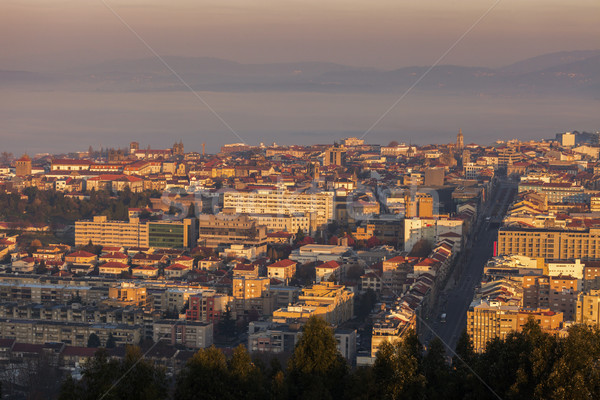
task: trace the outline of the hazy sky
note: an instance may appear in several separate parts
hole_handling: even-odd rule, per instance
[[[50,71],[72,66],[84,66],[115,59],[153,57],[151,53],[125,25],[123,20],[160,55],[216,57],[246,63],[317,61],[390,69],[413,65],[431,65],[498,0],[242,0],[0,0],[0,70]],[[199,150],[205,141],[209,151],[216,151],[222,144],[241,141],[187,90],[168,93],[106,93],[55,88],[51,91],[34,86],[0,88],[0,138],[5,148],[18,154],[86,150],[91,143],[94,147],[125,146],[132,140],[158,148],[169,146],[176,140],[183,139],[187,149]],[[555,132],[577,129],[597,130],[597,102],[576,98],[567,101],[559,95],[546,98],[444,97],[434,93],[424,97],[411,92],[368,134],[367,142],[384,143],[394,140],[417,143],[451,142],[461,127],[468,142],[488,143],[498,138],[551,138]],[[250,144],[275,141],[284,144],[315,142],[326,143],[347,136],[361,136],[402,93],[383,94],[261,93],[202,93],[202,97]],[[496,7],[440,62],[444,64],[496,67],[552,51],[600,49],[600,0],[500,0]]]
[[[430,1],[426,0],[216,0],[0,0],[0,69],[42,70],[72,64],[79,65],[117,58],[150,56],[149,52],[110,11],[104,3],[108,4],[160,54],[216,57],[251,63],[298,61],[329,61],[353,65],[391,68],[409,65],[428,65],[435,60],[480,16],[493,4],[495,0]],[[444,63],[495,67],[547,52],[598,48],[600,35],[600,0],[501,0],[496,8],[449,54]]]

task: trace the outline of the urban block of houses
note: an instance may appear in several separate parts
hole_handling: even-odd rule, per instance
[[[339,280],[341,272],[341,268],[340,264],[336,261],[329,261],[316,266],[315,265],[316,278],[316,282],[319,283],[323,281],[326,281],[332,278]]]
[[[183,277],[187,275],[192,269],[190,266],[177,263],[164,268],[164,272],[165,278],[170,279],[182,278]]]
[[[119,276],[123,273],[129,273],[129,269],[130,269],[129,265],[120,262],[112,261],[98,266],[99,275],[104,276],[113,276],[111,277]]]
[[[297,262],[289,259],[284,259],[267,266],[268,277],[278,279],[286,283],[295,275],[296,270]]]
[[[132,276],[136,278],[140,278],[144,279],[149,278],[154,278],[158,277],[159,272],[159,268],[149,265],[140,265],[142,266],[133,267],[131,270]]]

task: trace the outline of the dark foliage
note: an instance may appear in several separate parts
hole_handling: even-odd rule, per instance
[[[125,358],[119,361],[110,359],[105,349],[98,350],[93,358],[88,361],[84,367],[81,380],[75,381],[69,377],[64,381],[58,399],[63,400],[122,399],[156,400],[168,398],[168,381],[164,370],[151,362],[142,358],[142,353],[138,347],[130,346],[126,352]]]
[[[402,341],[381,343],[374,366],[350,369],[337,350],[333,330],[323,320],[313,317],[305,324],[303,332],[285,370],[275,357],[270,363],[259,359],[253,361],[243,345],[238,346],[228,360],[222,351],[214,347],[198,351],[176,377],[170,398],[177,399],[447,399],[585,399],[600,398],[600,330],[583,326],[570,327],[568,337],[560,338],[543,332],[532,319],[518,332],[513,332],[503,340],[492,340],[482,354],[474,353],[469,337],[464,333],[459,339],[452,362],[448,362],[446,346],[436,338],[424,349],[413,332],[409,332]],[[131,348],[123,362],[108,359],[106,350],[100,350],[85,367],[81,381],[68,378],[62,384],[60,399],[87,399],[98,398],[108,391],[107,399],[167,399],[167,382],[163,371],[144,359],[135,364],[141,355],[139,349]],[[119,383],[119,377],[130,368],[131,372]]]
[[[33,187],[23,189],[23,195],[28,197],[22,199],[20,195],[0,193],[0,220],[4,221],[30,223],[64,223],[82,219],[88,219],[96,215],[106,215],[111,219],[128,220],[128,207],[143,208],[151,205],[150,199],[151,192],[133,193],[128,189],[118,193],[112,193],[104,191],[94,192],[89,192],[90,200],[80,200],[76,198],[67,197],[60,191],[43,191]]]

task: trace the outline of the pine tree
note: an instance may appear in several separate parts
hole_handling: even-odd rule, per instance
[[[109,333],[109,335],[106,342],[106,348],[108,348],[108,349],[116,347],[116,341],[112,333]]]
[[[72,377],[69,373],[63,382],[62,382],[59,395],[57,400],[78,400],[84,396],[81,392],[81,388],[78,384]]]
[[[219,329],[220,333],[224,335],[225,337],[230,338],[236,335],[236,323],[232,316],[230,305],[226,305],[226,310],[222,318],[219,323]]]
[[[343,397],[343,390],[339,390],[344,386],[348,371],[347,364],[337,349],[337,344],[333,334],[333,329],[320,317],[311,316],[308,320],[303,329],[302,335],[288,363],[290,398],[330,398],[334,399]]]
[[[423,359],[423,370],[427,383],[426,391],[427,391],[427,399],[443,399],[447,396],[445,388],[449,381],[450,371],[445,359],[445,347],[442,341],[436,336],[430,343],[427,353]]]
[[[548,381],[550,386],[549,390],[552,395],[548,396],[555,399],[572,399],[576,400],[583,399],[600,398],[600,367],[599,363],[600,357],[600,332],[597,328],[593,328],[583,325],[575,325],[569,328],[569,336],[560,342],[559,356],[552,368]]]
[[[157,400],[166,399],[168,394],[168,383],[164,369],[160,367],[156,367],[151,361],[144,359],[140,348],[136,346],[127,346],[126,351],[125,358],[120,364],[119,368],[120,376],[124,377],[113,390],[116,398],[120,399],[137,400]]]
[[[226,359],[221,351],[213,346],[207,349],[202,349],[195,353],[177,377],[177,383],[174,398],[181,400],[194,399],[221,400],[234,399],[229,395],[230,383]]]
[[[467,331],[463,330],[456,345],[455,354],[452,359],[452,373],[448,389],[449,397],[453,399],[463,399],[461,398],[474,399],[478,398],[475,393],[488,389],[483,388],[471,369],[476,369],[477,363],[477,356],[474,351],[473,345]]]
[[[298,243],[302,241],[305,237],[306,236],[303,230],[299,227],[296,233],[295,242],[296,243]]]
[[[89,400],[99,398],[110,390],[115,382],[120,378],[120,371],[119,362],[115,360],[109,360],[108,353],[105,349],[99,349],[91,359],[86,363],[82,372],[82,378],[78,384],[81,385],[81,391],[84,395],[83,399]],[[111,392],[109,396],[105,396],[105,398],[112,399],[116,399],[115,392]]]
[[[91,333],[89,336],[87,344],[88,349],[89,348],[97,348],[101,346],[101,342],[99,337],[95,333]]]
[[[386,341],[381,345],[377,354],[373,369],[376,392],[376,398],[389,399],[420,398],[425,390],[426,384],[426,379],[422,372],[420,348],[421,346],[413,332],[408,334],[404,339],[393,344]]]
[[[253,363],[249,353],[244,346],[241,344],[235,348],[231,359],[228,364],[228,368],[231,382],[230,391],[233,398],[258,399],[263,399],[265,395],[263,388],[263,378],[262,371]]]
[[[106,349],[100,349],[84,366],[81,380],[77,381],[68,376],[62,384],[59,396],[60,400],[96,400],[100,398],[107,399],[158,400],[166,399],[168,394],[168,384],[164,369],[156,366],[151,362],[144,359],[140,349],[136,346],[127,346],[125,357],[122,361],[110,360]]]

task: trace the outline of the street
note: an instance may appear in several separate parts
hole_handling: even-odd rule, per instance
[[[448,280],[446,287],[441,293],[437,309],[431,319],[422,323],[425,341],[430,340],[435,335],[439,336],[453,350],[461,333],[466,328],[466,316],[476,288],[480,283],[484,265],[493,256],[493,243],[497,237],[497,227],[516,193],[516,184],[500,179],[494,188],[492,198],[487,202],[474,227],[471,244],[467,247],[465,256],[459,259],[452,275]],[[440,318],[441,313],[447,314],[444,322]],[[452,355],[449,350],[448,355]]]

